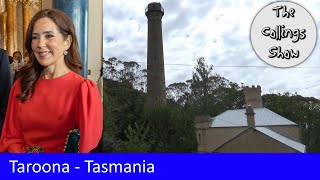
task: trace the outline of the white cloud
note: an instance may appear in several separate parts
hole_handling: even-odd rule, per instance
[[[217,66],[264,66],[268,68],[246,67],[215,67],[214,71],[229,80],[240,84],[242,82],[246,85],[261,85],[263,93],[280,92],[287,92],[296,93],[306,96],[312,96],[320,98],[319,92],[320,88],[320,75],[319,68],[290,68],[286,69],[276,68],[269,65],[260,60],[253,50],[250,41],[250,31],[251,23],[257,13],[265,6],[274,1],[266,0],[259,1],[247,0],[238,1],[230,0],[160,0],[159,2],[163,5],[165,13],[162,19],[164,52],[165,64],[187,64],[183,66],[179,65],[165,65],[166,84],[177,82],[184,81],[192,77],[193,66],[187,66],[196,64],[195,59],[198,57],[205,57],[207,63]],[[145,9],[149,3],[154,1],[146,0],[104,0],[104,58],[116,57],[122,60],[142,62],[142,67],[146,68],[147,42],[147,18],[145,15]],[[306,8],[311,14],[315,20],[319,32],[320,10],[320,2],[297,0],[296,2]],[[319,58],[320,52],[318,43],[314,50],[312,55],[304,62],[296,67],[320,67],[320,62]]]

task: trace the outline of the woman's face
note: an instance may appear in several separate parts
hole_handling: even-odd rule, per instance
[[[45,17],[36,21],[33,28],[31,46],[35,56],[37,60],[42,66],[47,67],[51,67],[49,66],[55,67],[60,65],[58,64],[64,64],[64,56],[63,51],[68,50],[71,44],[71,37],[70,35],[65,39],[59,31],[57,25],[49,18]]]
[[[19,53],[15,53],[13,57],[14,61],[16,61],[20,62],[22,58],[20,54]]]

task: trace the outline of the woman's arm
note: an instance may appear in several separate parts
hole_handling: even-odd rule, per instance
[[[80,153],[88,153],[92,150],[97,147],[102,136],[103,120],[103,110],[101,97],[100,93],[96,84],[90,80],[85,79],[81,85],[78,96],[79,100],[79,104],[77,105],[78,109],[76,111],[76,120],[78,121],[80,132],[80,138],[79,149]]]

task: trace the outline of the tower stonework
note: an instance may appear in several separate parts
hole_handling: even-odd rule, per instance
[[[162,28],[162,18],[164,14],[164,10],[160,3],[153,2],[147,5],[149,6],[145,9],[145,14],[148,19],[148,30],[147,53],[147,92],[146,107],[151,108],[162,106],[166,104],[166,88],[165,84],[164,61],[163,49]]]
[[[257,87],[253,86],[251,88],[247,86],[243,88],[243,90],[245,98],[246,107],[248,107],[250,104],[252,108],[261,108],[263,107],[261,93],[261,86],[258,85]]]

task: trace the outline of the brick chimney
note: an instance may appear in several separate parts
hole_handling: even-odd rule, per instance
[[[245,98],[246,107],[248,107],[248,105],[251,105],[252,108],[261,108],[263,107],[262,103],[261,92],[261,87],[259,84],[257,87],[253,86],[251,88],[247,86],[243,88],[243,90]]]
[[[255,127],[255,119],[254,114],[255,116],[254,110],[249,104],[246,108],[246,113],[245,113],[247,117],[247,121],[248,127],[256,128]]]

